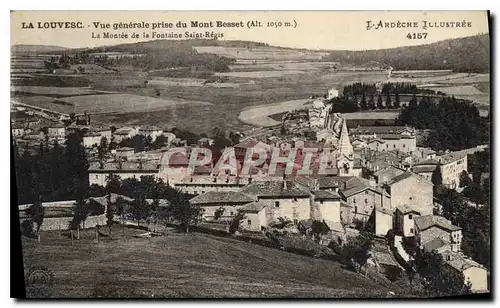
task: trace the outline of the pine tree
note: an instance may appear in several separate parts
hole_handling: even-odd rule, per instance
[[[365,94],[363,94],[361,100],[360,104],[360,108],[363,110],[367,110],[368,108],[368,107],[366,99]]]
[[[377,100],[376,108],[379,109],[383,109],[384,107],[382,102],[382,98],[380,94],[379,93]]]
[[[401,106],[400,97],[398,92],[396,92],[395,95],[394,108],[399,108]]]
[[[392,108],[392,104],[391,97],[390,93],[387,93],[385,103],[385,108],[388,108],[386,109]]]
[[[368,102],[368,109],[373,110],[374,110],[376,106],[375,103],[374,95],[372,94],[371,94],[369,99]]]

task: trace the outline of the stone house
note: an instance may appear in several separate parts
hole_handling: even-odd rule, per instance
[[[391,197],[391,206],[396,207],[406,205],[417,211],[422,215],[431,215],[433,212],[433,184],[416,174],[408,171],[393,178],[385,185],[386,188]]]
[[[224,221],[230,221],[237,213],[240,208],[249,203],[256,201],[256,198],[237,191],[233,192],[222,192],[210,191],[192,198],[188,201],[193,205],[199,206],[203,209],[202,218],[208,221],[219,220]],[[219,218],[215,216],[220,215]]]
[[[422,246],[431,241],[437,238],[440,238],[449,244],[452,252],[459,252],[461,249],[462,235],[462,231],[460,227],[454,225],[443,217],[434,215],[426,215],[424,216],[420,216],[414,217],[415,227],[415,236],[418,243]]]
[[[415,236],[415,218],[421,214],[411,207],[407,205],[400,205],[396,207],[394,221],[394,230],[399,234],[405,237],[411,237]]]
[[[240,226],[243,230],[252,231],[258,232],[264,229],[268,226],[267,217],[266,211],[270,208],[271,204],[270,202],[263,200],[260,201],[252,202],[245,205],[240,210],[244,215],[244,219],[240,222]]]
[[[269,223],[277,221],[278,217],[288,218],[296,224],[301,220],[307,219],[311,218],[310,193],[309,191],[298,184],[290,181],[283,180],[281,181],[256,181],[243,188],[241,192],[250,195],[255,196],[259,201],[263,200],[271,202],[270,209],[267,213],[267,222]]]

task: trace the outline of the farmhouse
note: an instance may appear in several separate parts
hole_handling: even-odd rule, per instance
[[[256,198],[237,191],[221,192],[211,191],[197,196],[189,200],[190,204],[199,206],[203,208],[202,218],[209,221],[216,220],[231,220],[242,206],[251,202],[256,201]]]

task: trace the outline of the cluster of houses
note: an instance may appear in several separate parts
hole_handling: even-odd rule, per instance
[[[134,148],[119,148],[112,151],[110,159],[91,162],[89,169],[89,184],[106,185],[107,177],[111,174],[117,175],[122,179],[153,176],[193,196],[189,202],[204,209],[202,219],[207,222],[230,222],[239,211],[245,215],[239,226],[242,230],[260,232],[271,227],[281,219],[291,220],[297,231],[302,227],[308,226],[315,220],[324,222],[330,230],[329,239],[344,239],[348,229],[359,223],[373,222],[373,233],[379,237],[385,237],[391,229],[399,238],[414,237],[423,249],[440,253],[451,270],[464,275],[474,291],[487,290],[487,270],[461,253],[460,247],[462,239],[461,228],[434,213],[432,174],[439,167],[444,185],[457,190],[461,172],[467,169],[467,155],[481,148],[449,153],[441,155],[429,149],[416,147],[416,133],[413,128],[396,126],[377,127],[371,126],[353,128],[349,132],[343,115],[333,113],[320,101],[315,101],[308,112],[309,123],[297,122],[297,127],[307,126],[316,134],[312,141],[308,136],[267,136],[246,138],[233,147],[237,160],[236,172],[221,173],[214,169],[214,163],[196,167],[193,173],[184,172],[188,166],[191,150],[196,147],[213,145],[213,139],[201,138],[196,145],[188,145],[172,133],[154,126],[124,127],[116,129],[89,127],[83,138],[84,148],[93,149],[105,138],[117,142],[141,134],[154,140],[160,136],[165,136],[166,146],[158,150],[135,153]],[[330,170],[325,174],[312,173],[308,175],[291,174],[285,173],[285,166],[278,166],[276,172],[270,174],[268,161],[258,166],[251,166],[249,174],[240,174],[243,159],[248,150],[256,148],[270,154],[276,147],[283,153],[295,149],[315,148],[321,152],[326,148],[333,148]],[[168,167],[182,172],[166,173],[162,156],[171,147],[181,147],[187,151],[169,157]],[[49,127],[48,135],[63,136],[70,127]],[[13,125],[13,134],[20,137],[24,134]],[[334,97],[339,92],[333,92],[328,95]]]

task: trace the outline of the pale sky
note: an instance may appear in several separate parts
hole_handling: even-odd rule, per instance
[[[224,34],[224,40],[244,40],[262,42],[277,46],[312,49],[341,50],[353,50],[376,49],[425,44],[451,38],[462,37],[489,32],[486,11],[325,11],[173,11],[166,12],[159,11],[16,11],[11,13],[11,45],[18,44],[56,45],[66,47],[92,47],[152,40],[152,38],[130,38],[134,31],[142,35],[143,32],[176,33],[213,31]],[[210,22],[222,21],[227,22],[243,22],[245,28],[219,28],[155,29],[95,29],[93,22],[112,23],[146,22],[151,24],[162,22],[175,24],[179,21],[187,22],[189,26],[191,21]],[[38,29],[38,22],[45,22],[64,21],[81,22],[84,29]],[[385,28],[366,30],[368,20],[374,24],[390,22],[418,22],[418,28]],[[264,27],[248,29],[247,24],[251,20],[260,21],[263,25],[275,21],[297,23],[296,28],[280,28]],[[92,38],[92,32],[101,34],[105,32],[116,33],[128,33],[129,39],[100,39]],[[467,27],[450,27],[421,29],[424,21],[432,23],[447,22],[458,23]],[[427,32],[427,39],[408,39],[406,34]],[[35,29],[23,29],[23,21],[27,27],[31,22]]]

